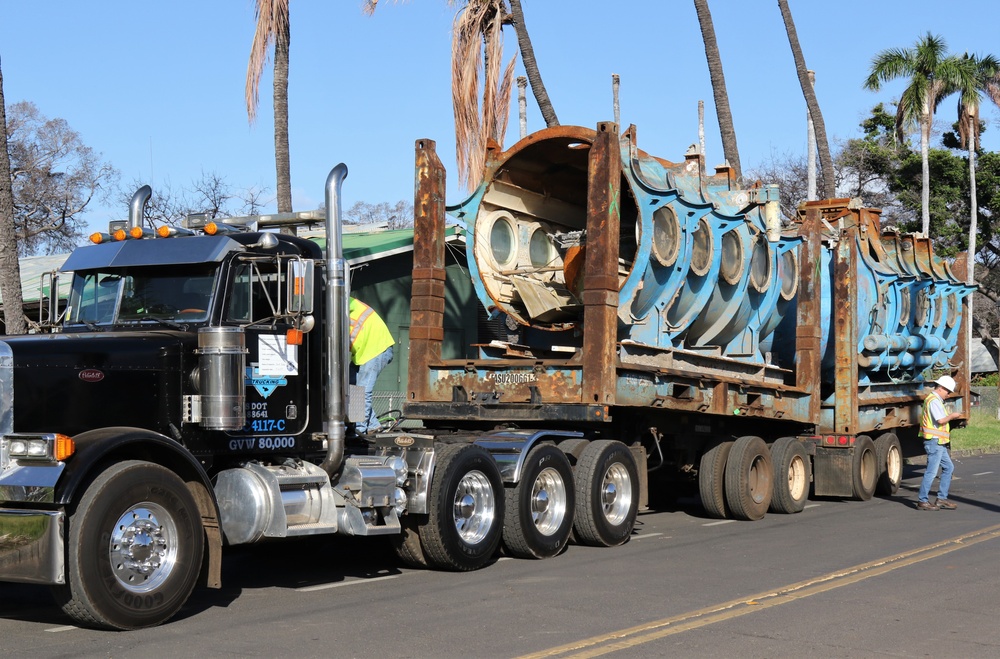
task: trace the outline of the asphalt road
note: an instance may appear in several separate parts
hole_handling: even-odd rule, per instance
[[[157,628],[120,634],[76,628],[51,602],[46,588],[0,583],[0,657],[70,657],[166,656],[171,657],[581,657],[607,655],[619,657],[864,657],[881,656],[1000,657],[1000,564],[1000,455],[958,458],[951,499],[960,505],[957,511],[920,512],[913,508],[922,467],[907,467],[899,495],[860,503],[823,498],[798,515],[769,515],[760,522],[728,522],[704,518],[695,499],[680,499],[672,508],[641,514],[634,536],[625,546],[606,550],[572,545],[562,555],[546,561],[502,560],[478,572],[461,574],[403,569],[382,540],[325,538],[231,549],[224,559],[224,589],[199,589],[174,621]]]

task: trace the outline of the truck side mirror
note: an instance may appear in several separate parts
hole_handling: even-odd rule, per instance
[[[286,278],[287,286],[287,313],[291,315],[296,314],[310,314],[313,310],[313,297],[315,274],[314,261],[305,259],[293,259],[287,262],[287,274]]]

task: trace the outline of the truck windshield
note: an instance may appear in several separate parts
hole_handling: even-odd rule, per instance
[[[66,324],[92,326],[149,321],[170,324],[163,321],[194,322],[207,320],[211,306],[217,270],[203,268],[179,271],[175,265],[169,268],[138,268],[80,272],[74,274]]]

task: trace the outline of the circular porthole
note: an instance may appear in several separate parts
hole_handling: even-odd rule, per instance
[[[722,242],[722,259],[720,267],[720,273],[722,280],[731,285],[735,285],[739,283],[744,273],[744,247],[742,238],[737,230],[732,230],[723,235]]]
[[[928,321],[929,311],[929,298],[926,289],[920,291],[917,296],[915,314],[915,326],[922,327],[926,325]]]
[[[789,250],[782,255],[781,284],[780,294],[782,299],[786,301],[792,300],[796,296],[798,281],[798,274],[797,255],[795,250]]]
[[[703,219],[699,221],[698,227],[693,234],[692,256],[690,268],[691,272],[698,276],[705,276],[710,271],[712,260],[713,242],[713,238],[711,229],[706,221]]]
[[[899,326],[905,326],[909,324],[911,312],[911,293],[909,289],[902,289],[900,296],[900,313]]]
[[[757,231],[754,237],[750,265],[750,285],[752,289],[759,293],[765,293],[769,287],[772,274],[771,269],[770,245],[765,235],[761,232]]]
[[[554,259],[554,254],[552,246],[547,233],[542,228],[536,228],[531,235],[529,242],[529,256],[532,267],[541,268],[549,266]]]
[[[659,264],[665,267],[673,265],[677,258],[680,247],[680,229],[676,213],[671,206],[662,206],[655,211],[652,218],[652,252],[654,257]]]
[[[947,302],[946,323],[948,328],[952,328],[956,326],[958,320],[959,308],[959,303],[956,295],[954,293],[947,296]]]
[[[491,254],[498,267],[508,267],[512,265],[516,257],[516,243],[517,239],[512,217],[506,214],[500,214],[495,217],[489,232],[489,237]]]

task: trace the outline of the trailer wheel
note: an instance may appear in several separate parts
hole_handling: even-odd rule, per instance
[[[492,558],[500,543],[504,513],[503,483],[498,467],[490,454],[484,448],[470,444],[448,444],[440,446],[429,492],[431,507],[427,524],[420,529],[421,546],[429,562],[437,568],[458,571],[470,571],[482,567]]]
[[[592,441],[582,453],[575,471],[576,497],[574,530],[577,540],[586,545],[611,547],[624,543],[631,534],[638,510],[637,469],[631,453],[623,443],[611,440]]]
[[[875,491],[879,475],[879,466],[874,443],[871,438],[865,435],[860,435],[856,438],[852,460],[853,499],[862,501],[871,499]]]
[[[896,495],[902,479],[903,461],[900,442],[894,433],[885,433],[875,440],[877,462],[880,473],[876,489],[877,493],[883,495]]]
[[[398,558],[406,565],[417,568],[429,568],[429,562],[421,544],[419,528],[420,524],[414,521],[413,515],[405,515],[400,522],[401,529],[400,534],[392,538],[393,547]]]
[[[763,439],[753,436],[744,436],[735,441],[728,458],[725,473],[726,500],[734,518],[744,520],[758,520],[764,517],[772,499],[774,474],[771,454]]]
[[[698,475],[699,492],[703,508],[710,517],[725,519],[728,515],[725,502],[725,469],[728,458],[733,445],[733,441],[724,441],[711,448],[701,457]]]
[[[67,583],[54,588],[55,597],[65,613],[86,626],[125,630],[137,629],[161,624],[176,614],[192,592],[201,567],[204,539],[197,504],[183,481],[176,474],[161,466],[143,461],[124,461],[107,468],[87,489],[69,520],[69,537],[67,555]]]
[[[557,447],[550,445],[540,445],[531,450],[525,460],[519,483],[506,489],[506,510],[503,532],[503,542],[506,549],[511,555],[522,558],[546,558],[557,555],[565,546],[572,530],[575,499],[573,472],[566,454]]]
[[[775,441],[771,447],[771,454],[775,473],[773,494],[769,510],[776,513],[797,513],[803,510],[807,501],[810,488],[811,474],[809,456],[803,444],[796,437],[782,437]]]

